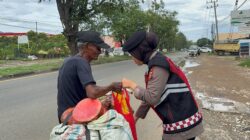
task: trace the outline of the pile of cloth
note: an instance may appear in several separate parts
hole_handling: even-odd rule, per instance
[[[62,116],[62,123],[54,127],[50,135],[50,140],[137,140],[135,127],[135,123],[133,119],[133,111],[130,105],[129,100],[129,96],[126,90],[123,90],[122,93],[112,93],[112,95],[108,95],[107,98],[112,98],[111,105],[106,106],[102,104],[102,100],[96,99],[91,99],[87,98],[78,103],[76,107],[66,110]]]

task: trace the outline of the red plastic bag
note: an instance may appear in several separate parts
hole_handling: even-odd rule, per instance
[[[134,140],[137,140],[137,138],[135,122],[133,115],[133,110],[130,105],[130,99],[128,93],[126,89],[124,89],[123,88],[122,93],[115,93],[114,91],[112,95],[113,99],[114,108],[118,113],[122,114],[125,119],[126,119],[130,126]]]

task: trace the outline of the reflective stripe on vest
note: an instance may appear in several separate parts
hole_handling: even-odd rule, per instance
[[[185,120],[170,124],[163,124],[163,129],[166,131],[173,131],[189,127],[189,126],[193,125],[197,122],[202,118],[202,114],[200,112],[196,112],[195,114],[190,117],[186,119]]]
[[[159,105],[167,98],[169,94],[174,93],[188,92],[189,90],[189,89],[185,83],[181,83],[179,84],[168,84],[166,85],[161,98],[159,102],[154,106],[155,108]]]

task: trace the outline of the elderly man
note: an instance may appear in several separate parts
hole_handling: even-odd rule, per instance
[[[99,33],[92,31],[81,31],[83,32],[78,32],[76,41],[79,52],[77,55],[65,59],[63,64],[59,71],[58,82],[57,86],[58,92],[57,96],[58,114],[59,122],[61,122],[60,118],[65,110],[71,107],[74,107],[80,101],[85,98],[96,98],[100,97],[104,95],[110,91],[121,91],[121,82],[114,82],[107,86],[97,86],[92,74],[92,71],[90,66],[90,62],[97,59],[101,52],[101,48],[110,48],[101,38]]]

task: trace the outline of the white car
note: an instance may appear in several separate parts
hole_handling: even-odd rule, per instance
[[[28,55],[28,57],[26,58],[33,60],[39,59],[38,58],[38,57],[34,55]]]
[[[198,48],[191,48],[187,51],[189,52],[189,56],[195,57],[193,56],[198,56]]]
[[[113,53],[115,55],[121,56],[125,54],[124,53],[122,49],[123,48],[114,48]]]
[[[200,50],[203,54],[204,53],[212,52],[212,50],[210,48],[206,47],[201,47]]]

